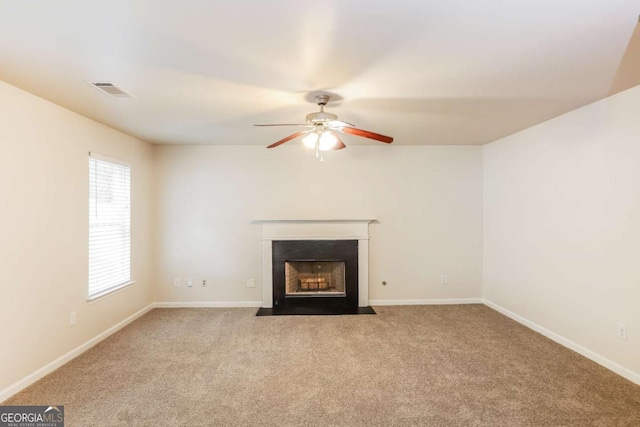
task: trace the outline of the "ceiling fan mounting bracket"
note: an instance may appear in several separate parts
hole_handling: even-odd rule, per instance
[[[330,96],[326,94],[319,94],[314,97],[316,102],[319,106],[326,106],[330,99]]]

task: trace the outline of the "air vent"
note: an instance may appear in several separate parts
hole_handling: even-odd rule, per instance
[[[90,84],[101,91],[108,95],[115,97],[130,97],[132,96],[120,88],[111,83],[107,82],[91,82]]]

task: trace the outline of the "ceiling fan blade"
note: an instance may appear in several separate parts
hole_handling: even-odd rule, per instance
[[[346,146],[342,140],[333,132],[334,136],[336,137],[337,141],[336,145],[333,148],[333,150],[338,150],[346,148]]]
[[[393,143],[393,138],[391,137],[364,130],[353,127],[344,127],[339,129],[341,132],[367,138],[372,139],[386,143]]]
[[[296,126],[313,127],[313,125],[305,124],[254,124],[254,126],[263,127],[282,126]]]
[[[269,148],[274,148],[295,138],[302,135],[311,132],[309,131],[302,131],[295,133],[284,138],[266,147]]]

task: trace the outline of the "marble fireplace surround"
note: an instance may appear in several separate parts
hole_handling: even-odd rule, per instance
[[[369,306],[369,280],[368,276],[369,266],[369,252],[368,248],[369,238],[369,223],[378,222],[374,219],[278,219],[274,220],[255,220],[251,223],[261,225],[262,257],[262,271],[261,275],[262,291],[262,308],[273,308],[272,241],[277,240],[358,240],[358,307],[365,307]]]

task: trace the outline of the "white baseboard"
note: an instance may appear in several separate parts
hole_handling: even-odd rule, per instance
[[[154,308],[241,308],[246,307],[257,308],[262,306],[262,301],[209,301],[205,302],[193,301],[191,302],[157,302],[153,304]]]
[[[10,386],[0,391],[0,403],[4,401],[37,381],[60,367],[94,346],[111,335],[145,314],[154,308],[152,303],[125,319],[81,345],[41,368]]]
[[[613,361],[566,338],[535,323],[511,311],[488,300],[484,299],[483,303],[487,306],[525,326],[539,333],[561,345],[572,350],[623,377],[639,385],[640,385],[640,374],[633,371]]]
[[[451,299],[419,299],[387,300],[369,300],[369,304],[372,306],[417,305],[447,305],[470,304],[483,304],[483,298],[453,298]]]

